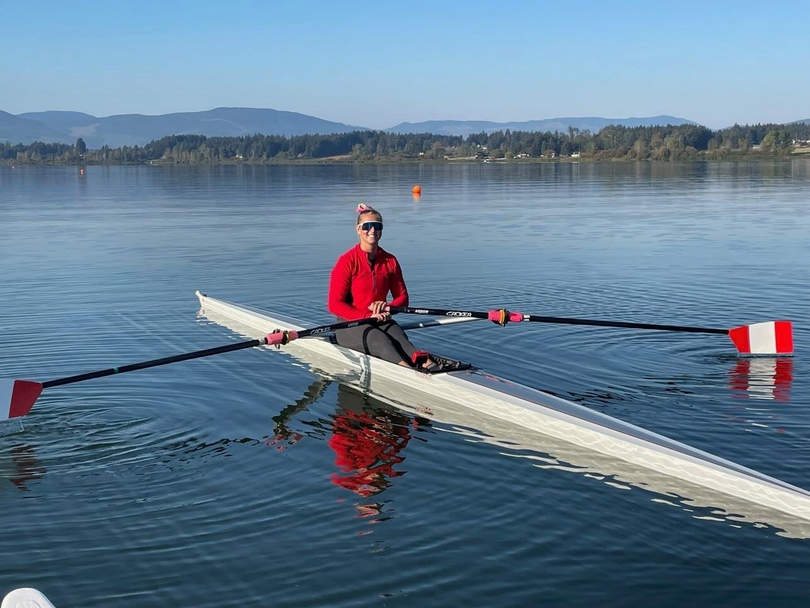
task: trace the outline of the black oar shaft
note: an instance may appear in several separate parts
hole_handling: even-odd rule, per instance
[[[259,346],[264,344],[264,339],[257,339],[181,354],[152,360],[88,373],[81,374],[49,381],[43,383],[43,388],[48,388],[65,385],[92,379],[144,369],[172,363],[194,359]]]
[[[139,370],[184,361],[260,346],[268,343],[268,338],[250,340],[151,360],[143,362],[86,373],[48,381],[42,383],[43,389]],[[295,336],[289,336],[280,344],[285,344],[290,340],[311,336],[315,336],[339,330],[377,322],[376,318],[365,318],[360,320],[341,322],[320,326],[298,331],[283,332]],[[278,334],[270,334],[272,338]]]
[[[526,321],[556,324],[586,325],[591,326],[612,327],[642,329],[680,332],[697,333],[720,334],[728,335],[728,330],[724,329],[658,324],[597,320],[529,315]]]
[[[681,332],[717,334],[728,335],[729,329],[707,328],[703,327],[627,322],[559,317],[532,315],[523,315],[523,321],[556,324],[585,325],[590,326],[628,328]],[[463,317],[485,319],[491,318],[489,312],[461,310],[457,309],[434,309],[410,307],[392,307],[390,312],[395,313],[416,314],[434,316]]]

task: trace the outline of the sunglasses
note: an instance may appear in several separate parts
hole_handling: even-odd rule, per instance
[[[383,223],[379,221],[369,221],[363,222],[360,226],[361,230],[365,232],[369,231],[373,228],[377,232],[383,231]]]

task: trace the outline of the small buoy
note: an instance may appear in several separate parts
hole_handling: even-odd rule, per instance
[[[35,589],[31,588],[22,588],[11,591],[2,601],[2,608],[55,608],[53,604],[42,593]]]
[[[414,185],[412,189],[412,193],[416,195],[421,194],[421,186],[419,185]]]

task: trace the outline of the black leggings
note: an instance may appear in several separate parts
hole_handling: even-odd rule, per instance
[[[404,361],[411,363],[413,354],[417,350],[409,340],[400,326],[393,320],[375,325],[364,325],[335,331],[335,337],[338,344],[344,347],[371,355],[393,363]]]

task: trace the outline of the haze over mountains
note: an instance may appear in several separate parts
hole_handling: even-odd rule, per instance
[[[57,141],[61,141],[60,134],[42,123],[38,121],[25,119],[23,116],[16,116],[0,110],[0,141],[9,141],[15,143],[30,143],[34,141],[42,141],[46,142]]]
[[[299,113],[269,109],[223,107],[207,111],[175,113],[160,115],[129,114],[99,117],[79,112],[59,111],[33,112],[14,115],[0,110],[0,141],[28,144],[37,141],[74,143],[80,136],[89,148],[96,149],[106,145],[113,147],[143,145],[153,140],[172,134],[199,134],[209,136],[240,136],[253,134],[278,135],[330,134],[367,129],[364,127],[329,121]],[[569,117],[519,122],[461,121],[449,120],[403,123],[384,130],[394,133],[432,133],[444,135],[461,135],[510,129],[522,131],[567,131],[569,126],[582,130],[598,131],[608,125],[638,126],[696,124],[691,121],[673,116],[662,115],[651,117],[629,118]]]
[[[609,125],[620,125],[629,127],[667,125],[698,124],[689,120],[667,115],[648,117],[613,118],[593,117],[566,117],[518,122],[462,121],[452,120],[430,121],[415,123],[402,123],[385,130],[396,133],[421,133],[426,132],[443,135],[459,135],[466,136],[473,133],[490,132],[509,129],[513,131],[566,132],[570,126],[582,131],[587,130],[596,132]]]

